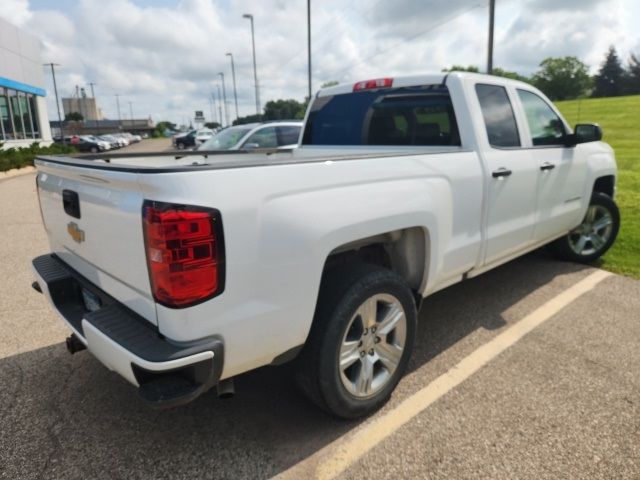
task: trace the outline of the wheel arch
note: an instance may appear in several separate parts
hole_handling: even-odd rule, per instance
[[[424,289],[429,276],[431,245],[431,238],[427,228],[415,226],[390,231],[366,237],[337,246],[328,255],[325,261],[322,273],[323,278],[328,270],[337,265],[343,265],[351,263],[369,263],[386,268],[397,274],[405,280],[414,294],[419,295]]]
[[[596,178],[592,191],[594,193],[602,193],[610,197],[610,198],[614,198],[615,192],[615,175],[606,175]]]

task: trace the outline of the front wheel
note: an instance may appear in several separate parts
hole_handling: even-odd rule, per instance
[[[620,216],[618,208],[614,201],[607,195],[595,192],[592,196],[587,212],[581,224],[566,235],[557,240],[551,245],[556,254],[566,260],[584,263],[592,262],[606,253],[616,239],[620,225]]]
[[[371,265],[359,264],[337,268],[326,274],[323,280],[313,325],[308,341],[298,361],[297,380],[302,389],[311,400],[325,410],[341,418],[356,418],[372,412],[379,408],[386,402],[405,371],[413,346],[416,329],[417,313],[412,293],[404,280],[391,271]]]

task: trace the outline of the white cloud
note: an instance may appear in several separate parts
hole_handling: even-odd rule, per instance
[[[2,0],[2,7],[0,11],[0,16],[1,16],[15,25],[19,27],[23,26],[26,21],[31,17],[31,13],[29,9],[28,0]]]
[[[220,71],[224,72],[230,113],[233,91],[229,60],[225,52],[234,53],[241,116],[255,112],[250,26],[242,13],[254,14],[258,70],[262,104],[273,98],[303,99],[307,91],[306,62],[306,3],[280,0],[177,0],[172,7],[165,1],[159,6],[148,0],[111,0],[107,5],[101,0],[67,0],[61,8],[54,2],[47,3],[47,10],[30,8],[27,0],[3,0],[0,14],[43,39],[43,60],[62,64],[58,71],[59,93],[69,96],[77,84],[83,86],[95,81],[97,98],[107,116],[116,118],[116,93],[121,95],[121,110],[128,115],[127,101],[133,101],[136,115],[180,121],[199,109],[209,113],[209,93],[216,90]],[[487,11],[485,0],[452,0],[446,3],[434,0],[353,0],[349,3],[334,0],[312,1],[314,89],[327,80],[351,81],[379,75],[398,75],[437,70],[455,64],[485,66]],[[500,0],[497,7],[496,66],[531,74],[545,56],[576,55],[596,69],[610,44],[617,46],[624,61],[631,50],[640,51],[640,35],[635,27],[640,22],[640,12],[634,0]],[[56,110],[49,95],[51,117]]]

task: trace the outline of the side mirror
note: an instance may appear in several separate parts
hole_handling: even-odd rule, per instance
[[[601,127],[597,124],[578,124],[575,128],[575,138],[576,144],[593,142],[602,140],[603,134]]]

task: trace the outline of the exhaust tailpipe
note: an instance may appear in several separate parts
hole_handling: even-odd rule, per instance
[[[229,379],[221,380],[217,385],[217,397],[225,399],[231,398],[235,395],[235,391],[234,382],[232,378],[227,378]]]
[[[85,344],[74,334],[73,334],[66,338],[66,345],[67,349],[70,354],[74,354],[87,348]]]

